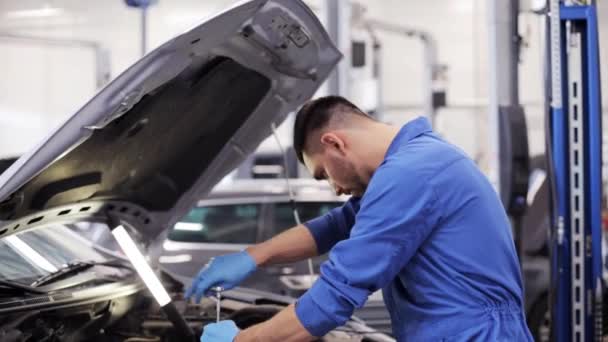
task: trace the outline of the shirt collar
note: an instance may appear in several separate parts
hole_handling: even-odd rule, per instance
[[[385,157],[394,153],[402,144],[406,143],[415,138],[423,134],[428,132],[432,132],[431,126],[427,118],[423,117],[419,117],[411,121],[410,121],[403,126],[390,144]]]

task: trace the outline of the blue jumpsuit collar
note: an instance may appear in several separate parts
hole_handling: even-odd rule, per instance
[[[404,141],[407,142],[425,133],[432,132],[432,128],[427,118],[423,117],[418,117],[404,125],[400,130],[389,146],[389,147],[386,153],[385,158],[395,152],[401,146]]]

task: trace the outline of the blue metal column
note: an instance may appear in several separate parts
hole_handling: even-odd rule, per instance
[[[553,234],[552,281],[555,286],[555,301],[552,306],[552,339],[556,341],[601,341],[602,327],[602,298],[603,294],[601,244],[602,240],[601,219],[602,182],[601,177],[601,111],[599,57],[596,8],[593,2],[582,5],[571,3],[564,5],[554,0],[551,7],[552,19],[551,59],[552,69],[551,137],[557,205],[554,215]]]

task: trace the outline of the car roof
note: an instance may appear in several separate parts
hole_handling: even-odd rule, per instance
[[[278,202],[289,201],[290,198],[286,179],[280,178],[278,179],[238,179],[218,185],[214,190],[197,204],[200,206],[218,204],[224,204],[244,202]],[[296,179],[289,179],[289,184],[295,201],[300,202],[345,202],[350,196],[337,196],[327,182],[319,181],[309,178],[300,178]]]

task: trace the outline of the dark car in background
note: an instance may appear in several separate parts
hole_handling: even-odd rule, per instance
[[[264,241],[296,225],[291,199],[293,198],[301,223],[325,214],[333,208],[341,205],[347,200],[347,196],[336,196],[327,184],[311,179],[293,179],[289,181],[293,193],[290,198],[285,179],[245,179],[233,181],[215,189],[207,196],[198,202],[183,219],[176,223],[159,249],[151,253],[164,271],[185,283],[189,283],[203,265],[212,257],[245,249],[249,245]],[[314,276],[310,275],[309,261],[269,266],[260,268],[240,285],[274,293],[296,297],[303,294],[317,278],[320,264],[327,259],[327,254],[311,259]],[[355,315],[375,329],[389,333],[391,330],[389,314],[384,305],[380,290],[372,295],[363,308],[356,310]]]
[[[256,179],[252,180],[237,180],[215,189],[207,196],[196,204],[170,231],[159,255],[159,262],[165,271],[177,278],[185,278],[190,280],[211,257],[227,253],[240,251],[251,245],[264,241],[296,225],[293,209],[287,190],[286,182],[282,179]],[[294,296],[300,295],[310,285],[308,261],[289,264],[272,266],[262,268],[245,281],[243,285],[256,287],[276,293]],[[290,181],[298,213],[302,222],[321,216],[333,208],[342,205],[346,198],[335,196],[329,187],[313,180],[294,179]],[[313,258],[315,274],[324,258]]]

